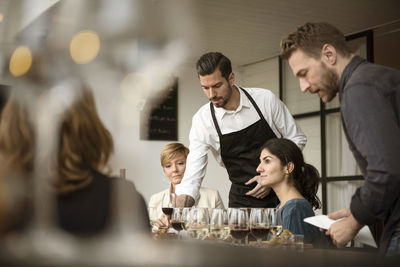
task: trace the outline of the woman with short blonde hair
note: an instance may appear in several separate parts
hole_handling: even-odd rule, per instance
[[[189,149],[182,144],[180,143],[171,143],[169,144],[168,144],[163,148],[161,152],[160,157],[161,166],[164,167],[167,163],[169,161],[173,158],[179,153],[181,153],[186,159],[189,153]]]
[[[169,188],[151,196],[148,207],[157,208],[157,218],[161,218],[156,223],[160,226],[164,226],[168,224],[167,220],[163,216],[161,209],[163,194],[175,193],[175,188],[183,179],[186,167],[186,160],[190,150],[181,143],[170,143],[163,148],[160,155],[160,159],[161,165],[165,174],[168,178],[170,182],[170,186]],[[196,204],[197,207],[210,208],[224,208],[222,200],[217,190],[201,187],[200,190],[200,196]]]

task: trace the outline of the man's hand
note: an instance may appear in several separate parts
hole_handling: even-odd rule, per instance
[[[192,207],[195,203],[195,202],[194,198],[189,195],[178,195],[176,201],[176,207],[181,207],[179,208],[188,207]]]
[[[342,209],[329,214],[328,213],[328,218],[333,219],[331,220],[336,220],[347,217],[351,215],[350,209],[348,208],[344,209]]]
[[[250,191],[247,192],[246,195],[252,196],[256,198],[261,199],[267,196],[272,188],[268,187],[260,176],[256,176],[254,177],[245,183],[247,185],[257,182],[257,184],[255,188]]]
[[[170,222],[167,215],[163,214],[162,214],[160,218],[156,220],[155,225],[159,228],[168,228],[170,224]]]
[[[343,247],[350,241],[355,237],[358,232],[363,226],[359,224],[351,213],[350,209],[343,209],[332,213],[327,216],[330,218],[336,220],[343,218],[343,219],[332,224],[326,233],[326,235],[330,235],[332,239],[334,244],[339,248]]]

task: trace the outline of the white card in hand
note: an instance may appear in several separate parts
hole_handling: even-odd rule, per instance
[[[318,216],[309,217],[304,219],[304,221],[317,227],[324,229],[329,229],[332,223],[336,222],[336,221],[329,218],[325,215],[316,215]],[[354,240],[355,241],[371,246],[376,248],[377,246],[373,237],[367,225],[361,228],[361,229],[355,237]]]

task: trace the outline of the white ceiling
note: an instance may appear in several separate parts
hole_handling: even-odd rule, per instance
[[[400,21],[400,0],[193,0],[192,2],[200,32],[201,50],[197,55],[192,55],[192,60],[197,59],[203,52],[214,51],[219,51],[227,55],[232,61],[234,65],[242,65],[247,64],[278,55],[280,39],[286,34],[294,30],[297,26],[307,22],[315,22],[324,21],[336,25],[345,35],[358,32],[391,22]]]
[[[173,8],[184,6],[191,8],[185,15],[185,8],[175,12],[174,18],[171,18],[169,23],[176,26],[176,21],[181,24],[188,24],[187,29],[192,32],[192,41],[198,45],[190,54],[188,63],[193,64],[201,54],[211,51],[219,51],[227,55],[235,66],[248,64],[279,55],[279,44],[282,37],[303,23],[323,21],[334,24],[347,35],[382,25],[400,21],[400,0],[181,0],[182,2],[175,1]],[[25,10],[29,10],[29,14],[25,14],[29,24],[35,22],[35,18],[53,4],[63,2],[58,0],[1,0],[0,5],[0,12],[8,7],[10,20],[8,26],[12,30],[5,31],[0,23],[0,36],[13,36],[20,28],[15,26],[21,16],[20,8],[25,6]],[[90,15],[97,12],[96,5],[106,0],[96,0],[85,3],[93,3],[83,14],[88,25],[96,23]],[[145,21],[157,21],[155,14],[144,14]],[[154,7],[158,4],[165,4],[173,0],[152,0]],[[22,3],[30,3],[38,8],[33,9]],[[133,0],[119,0],[112,3],[124,2]],[[70,12],[68,18],[76,15]],[[83,3],[79,0],[75,0],[76,3]],[[27,24],[20,22],[23,27]],[[72,0],[66,1],[72,4]],[[190,16],[190,23],[187,21]]]

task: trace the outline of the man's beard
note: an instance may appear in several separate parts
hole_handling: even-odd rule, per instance
[[[339,79],[338,75],[335,71],[328,68],[324,62],[322,62],[323,74],[321,78],[321,88],[324,90],[325,94],[324,98],[321,100],[326,103],[331,101],[336,95],[338,91],[339,83]]]
[[[221,104],[214,104],[215,107],[219,108],[223,108],[227,104],[230,99],[232,95],[233,90],[231,86],[228,83],[229,90],[228,95],[224,98],[221,99],[223,100]],[[211,102],[214,99],[210,99]],[[216,100],[215,98],[214,100]]]

